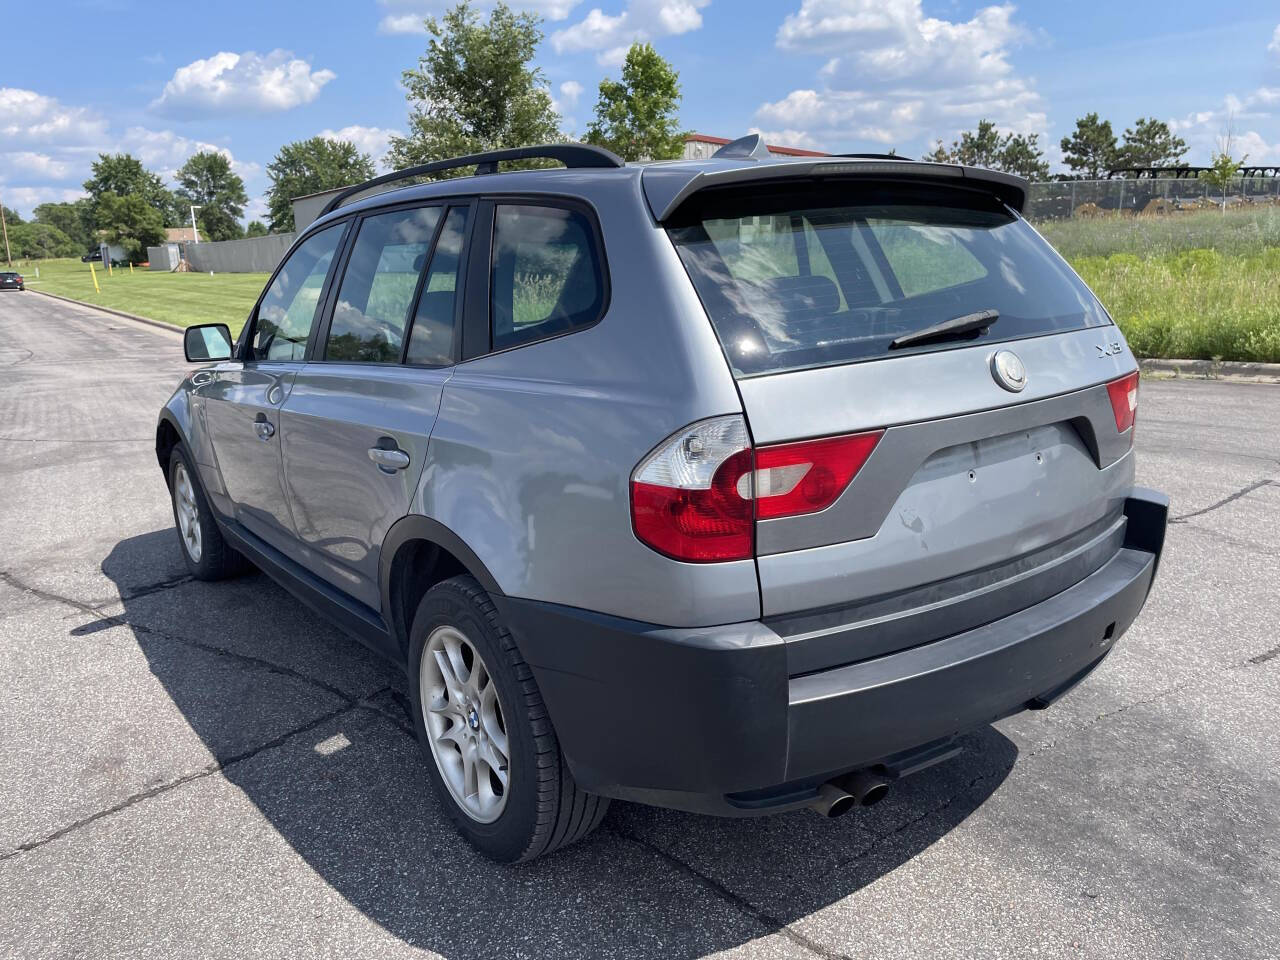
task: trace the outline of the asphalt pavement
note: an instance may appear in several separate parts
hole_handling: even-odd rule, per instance
[[[30,293],[0,293],[0,957],[672,957],[1278,957],[1280,943],[1280,386],[1169,381],[1143,383],[1137,433],[1139,481],[1170,493],[1174,518],[1157,584],[1140,620],[1086,683],[1048,711],[1022,714],[967,736],[965,754],[905,782],[879,806],[828,822],[807,811],[757,820],[721,820],[615,803],[599,832],[574,848],[522,868],[493,866],[457,837],[433,796],[404,712],[403,677],[260,575],[209,585],[186,576],[152,439],[156,414],[184,370],[179,335]]]

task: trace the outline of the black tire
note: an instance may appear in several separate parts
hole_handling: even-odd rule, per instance
[[[532,673],[486,592],[473,577],[464,574],[432,586],[420,602],[411,629],[408,684],[414,725],[436,795],[463,836],[485,856],[502,863],[526,862],[580,840],[598,826],[607,811],[610,800],[578,789],[569,770]],[[472,643],[496,686],[510,748],[508,784],[505,807],[492,823],[477,822],[460,806],[445,783],[433,755],[425,722],[419,680],[421,659],[431,633],[441,626],[455,627]]]
[[[212,581],[225,579],[243,573],[249,565],[245,558],[227,543],[217,525],[197,474],[184,446],[179,443],[173,449],[169,461],[168,483],[181,554],[191,575],[199,580]],[[182,521],[179,515],[179,497],[176,486],[180,468],[187,475],[194,500],[199,530],[199,557],[194,557],[182,531]]]

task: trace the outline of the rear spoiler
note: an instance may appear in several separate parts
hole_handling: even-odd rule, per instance
[[[668,221],[684,203],[697,193],[712,188],[759,183],[833,178],[915,180],[962,184],[987,192],[1021,214],[1027,199],[1028,181],[1014,175],[973,167],[906,160],[857,159],[832,157],[767,163],[748,161],[730,166],[712,161],[700,170],[687,164],[655,165],[644,168],[642,180],[645,196],[654,217],[660,223]]]

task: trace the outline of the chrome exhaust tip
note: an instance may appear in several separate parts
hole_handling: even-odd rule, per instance
[[[819,786],[817,797],[810,805],[813,810],[827,818],[835,818],[843,815],[853,808],[857,802],[851,794],[832,783],[827,783]]]

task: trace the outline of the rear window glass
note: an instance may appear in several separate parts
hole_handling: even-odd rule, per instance
[[[864,204],[822,205],[774,199],[720,200],[670,232],[737,375],[744,376],[967,345],[967,339],[936,342],[890,351],[889,344],[896,338],[957,317],[995,309],[1000,317],[982,337],[989,341],[1008,340],[1111,323],[1095,297],[1031,227],[1004,208],[976,196],[962,198],[917,192]]]

